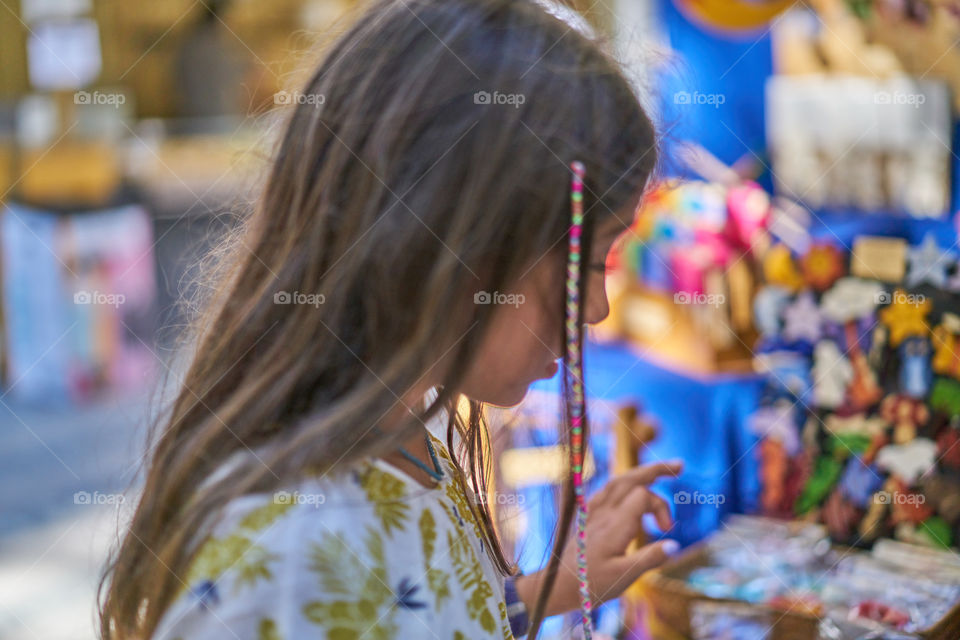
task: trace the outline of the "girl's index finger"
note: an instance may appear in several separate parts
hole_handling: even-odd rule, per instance
[[[624,472],[621,476],[625,481],[631,484],[639,484],[646,485],[650,484],[660,477],[667,476],[676,477],[682,472],[684,464],[682,460],[671,460],[642,465]]]
[[[598,507],[604,504],[618,505],[634,487],[649,485],[658,478],[664,476],[676,477],[682,470],[683,462],[679,460],[672,460],[643,465],[633,468],[614,477],[603,490],[595,498]]]

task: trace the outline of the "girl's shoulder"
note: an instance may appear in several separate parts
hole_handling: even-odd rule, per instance
[[[472,526],[448,488],[427,489],[381,461],[365,461],[344,472],[310,477],[274,493],[244,496],[229,503],[210,534],[202,541],[173,604],[167,611],[154,637],[174,639],[229,637],[265,639],[295,637],[358,637],[369,631],[369,637],[380,638],[431,636],[427,628],[459,631],[467,637],[510,637],[496,578],[485,570]],[[464,608],[472,597],[477,604]]]

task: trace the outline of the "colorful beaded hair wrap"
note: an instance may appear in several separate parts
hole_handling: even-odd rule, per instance
[[[567,387],[570,391],[570,436],[572,477],[576,510],[577,571],[581,604],[584,638],[590,640],[592,631],[591,616],[592,607],[587,582],[587,571],[585,550],[586,506],[583,483],[583,463],[584,459],[583,424],[585,419],[582,377],[582,363],[579,289],[581,261],[581,240],[583,225],[583,178],[586,170],[581,162],[575,160],[572,165],[571,197],[572,221],[570,232],[566,287],[566,351],[565,374],[567,378]]]

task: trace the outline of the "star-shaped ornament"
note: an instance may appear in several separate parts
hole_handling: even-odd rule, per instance
[[[906,281],[907,287],[914,287],[922,283],[926,282],[940,289],[945,287],[947,279],[946,271],[951,262],[949,255],[941,251],[932,234],[927,234],[922,244],[917,247],[911,247],[908,251],[908,258],[909,266]]]
[[[924,319],[932,307],[931,301],[924,297],[912,296],[901,290],[897,290],[894,294],[892,303],[880,312],[880,318],[890,331],[890,345],[897,348],[902,341],[908,337],[916,335],[923,336],[927,335],[928,327]]]
[[[782,333],[785,338],[790,341],[801,340],[814,344],[819,340],[822,334],[821,329],[822,321],[819,308],[810,291],[805,291],[791,304],[783,310],[784,327]]]

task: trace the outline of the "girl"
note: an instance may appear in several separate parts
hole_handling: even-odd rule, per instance
[[[490,444],[481,416],[482,404],[515,405],[535,379],[554,376],[558,359],[578,354],[583,327],[607,315],[603,264],[615,238],[629,222],[656,161],[654,129],[618,68],[593,42],[528,0],[379,0],[334,44],[295,102],[258,206],[236,237],[205,315],[197,321],[193,359],[153,449],[143,492],[130,528],[105,577],[100,619],[103,639],[510,638],[528,611],[534,638],[542,617],[578,607],[577,545],[565,544],[574,511],[574,486],[568,482],[553,554],[544,572],[522,577],[501,550],[485,499]],[[596,602],[614,597],[676,546],[661,542],[627,553],[648,512],[665,531],[671,526],[668,506],[645,487],[661,474],[677,474],[680,465],[663,463],[614,479],[590,501],[585,541],[589,594]],[[586,177],[574,199],[584,218],[575,230],[581,251],[570,264],[572,165]],[[566,290],[580,296],[572,307],[573,343],[564,340]]]

